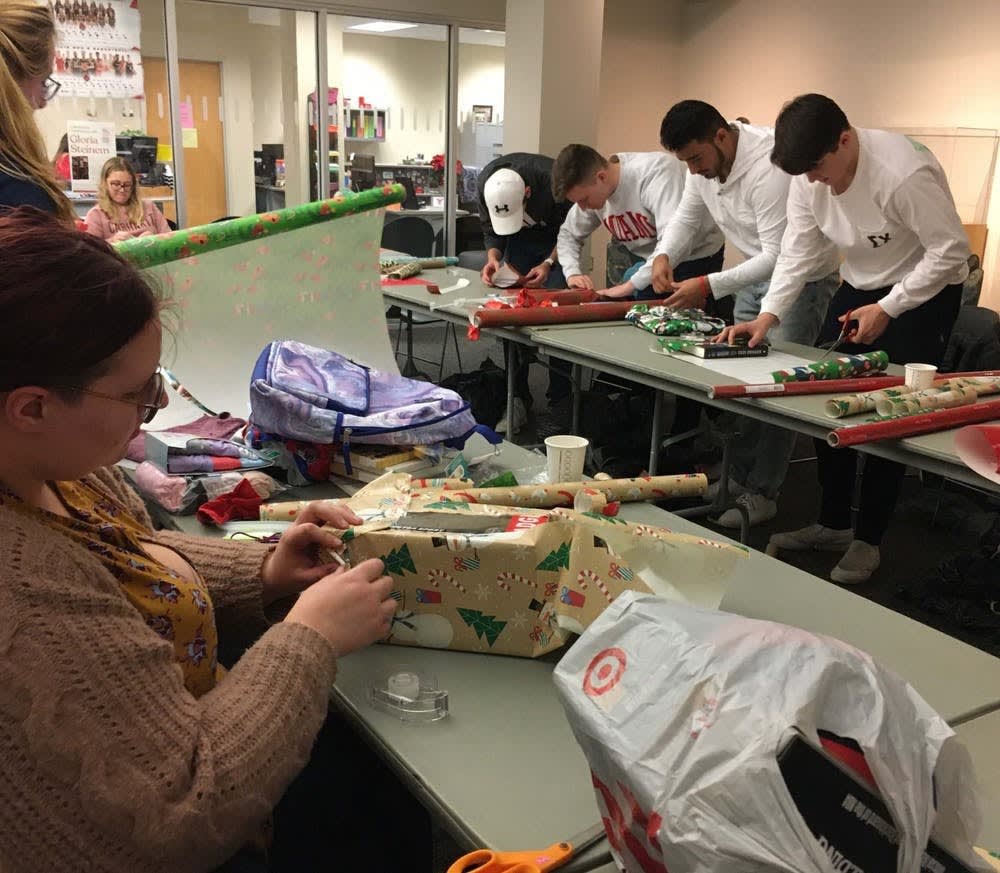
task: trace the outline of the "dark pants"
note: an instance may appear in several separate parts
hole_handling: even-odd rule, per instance
[[[683,262],[674,269],[674,278],[677,282],[721,271],[724,259],[724,247],[713,255]],[[677,397],[674,420],[670,431],[672,435],[678,435],[694,429],[698,426],[703,405],[697,401],[686,398]],[[704,306],[705,314],[722,319],[729,325],[733,322],[734,295],[728,295],[719,300],[710,294]],[[638,299],[663,301],[664,296],[655,294],[650,286],[637,294]]]
[[[507,240],[504,258],[521,273],[525,274],[551,255],[555,246],[520,240],[516,234]],[[567,361],[550,358],[549,381],[546,397],[550,404],[557,403],[571,394],[571,382],[567,375],[573,366]],[[516,361],[515,384],[515,395],[523,400],[527,409],[531,409],[533,403],[529,385],[529,366],[535,359],[534,353],[526,347],[518,347],[514,352]],[[551,269],[544,287],[548,289],[566,289],[566,279],[561,265],[557,263]],[[509,367],[510,363],[505,357],[505,366]]]
[[[392,772],[336,711],[331,710],[316,740],[308,765],[293,781],[274,811],[274,841],[267,858],[246,848],[214,873],[307,873],[311,871],[367,871],[396,870],[417,873],[431,873],[433,865],[430,816]]]
[[[838,348],[838,354],[855,354],[877,350],[887,351],[890,361],[897,364],[924,363],[940,365],[961,303],[962,285],[954,284],[945,287],[932,299],[892,320],[884,333],[872,345],[846,344]],[[872,455],[867,455],[862,483],[858,515],[855,526],[855,537],[875,546],[880,544],[896,503],[905,470],[904,465]],[[851,528],[851,502],[855,482],[858,457],[856,451],[831,448],[826,442],[817,439],[818,478],[823,493],[819,523],[834,530]],[[836,339],[842,329],[838,317],[849,310],[873,303],[887,295],[892,288],[861,292],[843,281],[831,302],[818,344]]]

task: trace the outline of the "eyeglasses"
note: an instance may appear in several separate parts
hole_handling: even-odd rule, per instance
[[[145,410],[142,419],[143,423],[150,423],[159,411],[168,405],[169,400],[165,391],[163,375],[159,369],[152,376],[148,385],[138,392],[139,397],[133,396],[116,396],[76,386],[53,386],[101,398],[129,404]]]
[[[133,184],[130,182],[124,182],[112,181],[107,183],[109,187],[122,190],[130,190],[133,188]]]
[[[42,95],[45,101],[48,102],[55,98],[61,87],[61,83],[57,81],[50,76],[49,76],[42,82]]]

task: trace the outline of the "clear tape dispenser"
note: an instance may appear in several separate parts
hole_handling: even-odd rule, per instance
[[[384,675],[368,688],[368,699],[372,706],[397,717],[403,722],[426,723],[438,721],[448,716],[448,691],[438,689],[435,676],[402,666],[390,674]]]

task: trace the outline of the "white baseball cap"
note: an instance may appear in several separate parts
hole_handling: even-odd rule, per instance
[[[524,179],[515,171],[508,168],[502,168],[495,171],[486,182],[484,189],[484,197],[494,231],[497,235],[505,236],[514,234],[521,230],[523,223],[525,188]]]

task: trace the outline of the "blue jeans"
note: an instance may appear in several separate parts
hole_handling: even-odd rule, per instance
[[[731,476],[750,491],[773,500],[777,497],[786,475],[797,435],[792,431],[754,419],[744,418],[740,422],[741,438],[734,449]],[[839,285],[839,278],[836,273],[822,279],[808,283],[776,329],[770,333],[769,338],[813,346],[823,326],[829,304]],[[734,307],[734,323],[752,321],[759,315],[761,302],[769,287],[769,280],[745,287],[737,292]]]

